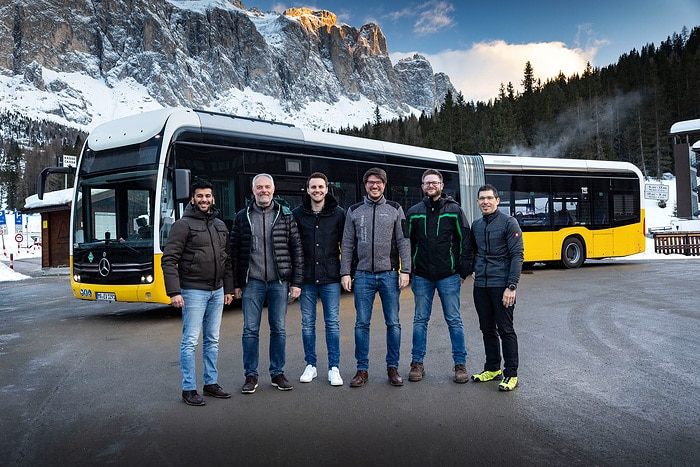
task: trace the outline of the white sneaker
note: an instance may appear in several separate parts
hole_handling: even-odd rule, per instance
[[[304,383],[308,383],[312,381],[313,379],[317,377],[317,368],[311,365],[307,365],[303,373],[300,378],[300,382]]]
[[[330,371],[329,369],[328,375],[328,379],[331,385],[334,386],[341,386],[343,385],[343,381],[340,374],[339,369],[336,367],[332,367]]]

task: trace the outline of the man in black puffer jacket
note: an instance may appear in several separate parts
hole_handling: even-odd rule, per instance
[[[284,374],[286,355],[286,317],[288,297],[294,299],[299,297],[303,280],[303,250],[296,222],[290,209],[273,200],[274,184],[272,176],[265,174],[258,174],[253,178],[252,187],[254,198],[246,207],[237,213],[231,233],[231,252],[234,275],[234,293],[236,298],[242,298],[244,325],[242,338],[245,381],[241,391],[247,395],[255,392],[258,382],[259,331],[263,305],[266,299],[268,306],[268,320],[270,327],[270,363],[269,370],[272,385],[283,391],[293,388]]]

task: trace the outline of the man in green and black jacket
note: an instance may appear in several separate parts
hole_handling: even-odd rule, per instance
[[[472,253],[469,224],[461,207],[454,199],[442,193],[443,183],[443,176],[438,170],[428,169],[422,175],[422,188],[425,195],[422,201],[410,208],[407,213],[413,271],[412,287],[415,303],[413,330],[412,360],[409,375],[409,381],[421,381],[424,375],[424,360],[426,349],[428,323],[431,315],[433,298],[436,289],[440,298],[444,317],[448,326],[452,347],[452,354],[454,362],[454,382],[465,383],[469,380],[466,368],[466,349],[463,323],[460,312],[460,286],[471,272]]]

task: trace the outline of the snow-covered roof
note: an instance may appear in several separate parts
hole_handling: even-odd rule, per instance
[[[25,204],[24,209],[34,209],[46,207],[66,205],[72,201],[73,193],[73,188],[68,188],[66,189],[43,193],[44,195],[43,200],[39,200],[38,195],[34,194],[25,199]]]
[[[685,121],[677,122],[672,125],[670,131],[671,134],[675,134],[688,133],[693,132],[700,131],[700,119],[689,120]]]

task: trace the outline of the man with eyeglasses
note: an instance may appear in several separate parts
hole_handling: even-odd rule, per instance
[[[514,329],[513,320],[517,288],[522,268],[524,250],[521,230],[516,219],[498,210],[500,199],[497,189],[493,185],[487,184],[478,189],[478,204],[483,216],[472,223],[472,236],[474,240],[474,283],[473,296],[483,338],[486,358],[483,372],[472,376],[473,381],[484,382],[503,378],[497,388],[503,391],[511,391],[517,387],[518,351],[517,336]],[[501,350],[503,355],[503,372],[501,368]]]
[[[350,387],[361,387],[368,381],[370,324],[375,296],[379,292],[386,326],[387,353],[386,357],[387,373],[390,384],[394,386],[403,386],[403,380],[398,371],[401,336],[401,328],[399,318],[399,291],[408,285],[411,271],[410,246],[407,236],[405,216],[401,205],[384,197],[387,180],[386,172],[379,168],[371,168],[362,176],[367,194],[363,201],[350,206],[347,211],[341,247],[341,285],[348,292],[354,290],[356,314],[355,333],[355,357],[357,361],[357,372],[350,383]]]
[[[454,379],[455,383],[466,383],[469,379],[466,368],[466,350],[464,329],[460,311],[460,286],[471,272],[472,256],[470,228],[465,215],[459,204],[451,197],[443,193],[443,176],[437,169],[427,169],[422,176],[422,189],[425,195],[422,201],[411,207],[407,213],[411,252],[413,277],[411,287],[414,295],[415,309],[413,324],[413,336],[412,359],[408,379],[413,382],[421,381],[425,375],[424,364],[428,326],[432,310],[433,299],[436,289],[440,299],[444,318],[448,327],[452,349]]]

